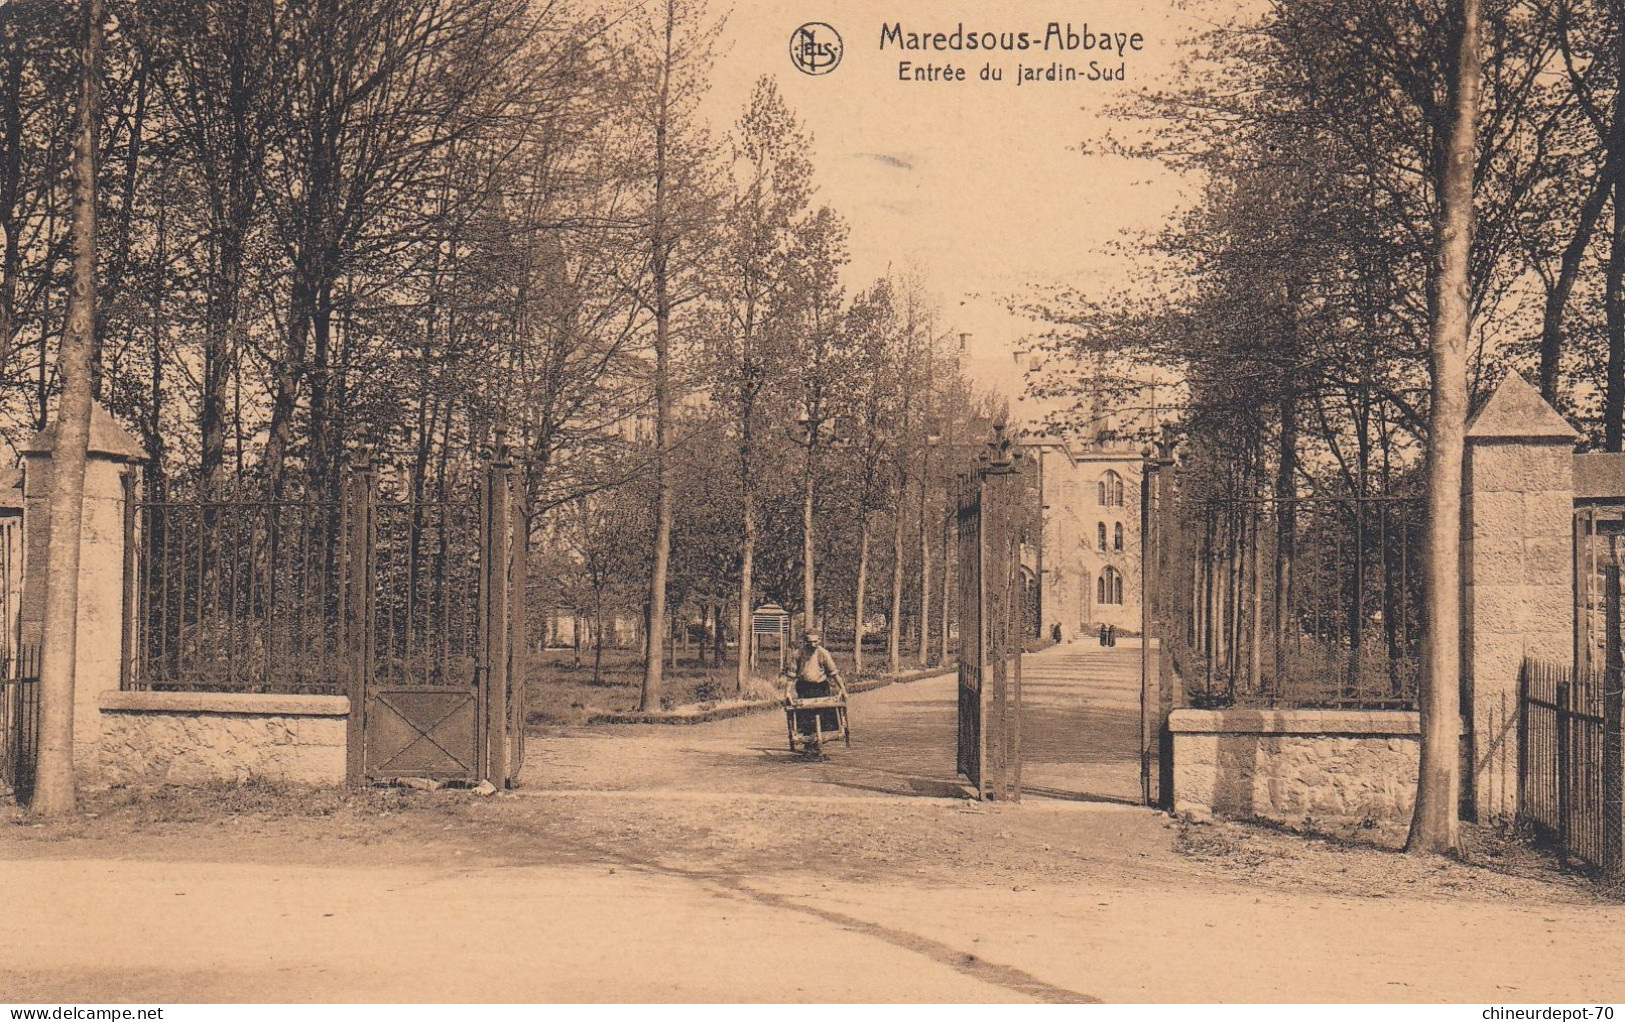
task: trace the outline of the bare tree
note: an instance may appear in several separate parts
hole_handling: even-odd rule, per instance
[[[682,0],[665,0],[657,21],[658,52],[633,87],[634,95],[646,91],[650,101],[635,104],[635,112],[648,111],[642,121],[652,132],[652,192],[647,213],[649,306],[653,319],[654,474],[656,510],[649,574],[649,639],[640,694],[640,707],[646,711],[660,707],[668,622],[668,580],[676,497],[672,480],[673,404],[678,382],[673,370],[674,317],[677,306],[693,298],[692,291],[683,289],[681,260],[708,228],[712,210],[701,170],[709,162],[708,143],[695,121],[695,109],[712,63],[712,44],[720,26],[706,21],[704,6]]]
[[[160,79],[166,105],[185,148],[184,165],[195,170],[206,228],[202,240],[206,248],[200,401],[197,406],[200,443],[199,488],[204,495],[218,493],[223,481],[231,369],[239,360],[246,315],[245,300],[252,234],[262,208],[267,159],[289,112],[286,88],[289,72],[282,36],[287,29],[279,4],[271,0],[184,0],[150,9],[151,23],[137,26],[169,70]]]
[[[817,599],[816,499],[825,449],[837,442],[836,429],[841,418],[849,418],[851,390],[847,383],[852,363],[851,340],[843,322],[841,309],[843,294],[838,273],[846,261],[845,246],[846,228],[834,211],[823,206],[811,214],[798,233],[792,260],[792,299],[800,326],[792,340],[799,394],[791,402],[799,404],[796,414],[803,454],[802,491],[802,613],[805,628],[815,628]]]
[[[886,490],[885,460],[895,440],[894,401],[899,370],[895,341],[899,335],[892,283],[883,277],[857,296],[848,312],[848,328],[854,336],[857,366],[851,380],[856,390],[855,433],[849,446],[855,459],[856,491],[854,498],[859,537],[854,599],[854,672],[861,673],[864,668],[864,638],[868,609],[868,582],[875,515],[881,508]]]
[[[423,190],[434,187],[428,171],[436,157],[507,113],[514,97],[508,61],[524,40],[523,5],[511,1],[469,5],[445,0],[312,0],[288,28],[288,45],[304,55],[290,89],[291,124],[280,140],[276,174],[269,181],[280,239],[291,265],[283,348],[275,360],[273,397],[264,462],[273,493],[282,490],[301,396],[307,397],[306,478],[318,492],[332,492],[344,443],[351,353],[343,320],[355,298],[345,292],[374,260],[395,255],[425,234]]]
[[[715,302],[720,316],[712,340],[721,400],[735,434],[742,523],[738,606],[741,652],[737,681],[742,690],[748,683],[750,666],[746,647],[751,635],[759,514],[759,495],[765,437],[761,406],[782,379],[787,317],[785,294],[795,225],[806,208],[810,192],[811,165],[806,156],[807,138],[769,77],[758,80],[735,134],[735,189],[716,287]]]

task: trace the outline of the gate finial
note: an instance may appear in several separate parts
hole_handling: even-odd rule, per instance
[[[506,466],[511,465],[512,451],[508,438],[508,431],[505,424],[498,424],[494,429],[492,459],[495,464]]]
[[[1007,424],[1001,420],[994,424],[994,433],[983,456],[990,470],[996,472],[1010,471],[1014,460],[1012,454],[1013,444],[1007,434]]]

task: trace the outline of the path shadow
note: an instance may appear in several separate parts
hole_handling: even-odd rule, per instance
[[[1051,800],[1086,803],[1109,804],[1137,807],[1144,805],[1140,800],[1110,794],[1073,791],[1023,784],[1022,791],[1023,796],[1030,795]]]
[[[824,782],[832,786],[893,796],[954,799],[968,799],[970,796],[965,784],[934,778],[913,777],[893,774],[905,785],[906,789],[837,778],[832,778]]]

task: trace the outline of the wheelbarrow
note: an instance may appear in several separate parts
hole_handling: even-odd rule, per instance
[[[791,698],[786,701],[785,710],[790,753],[817,754],[825,742],[840,739],[850,747],[850,729],[848,724],[847,699],[845,694],[804,698]]]

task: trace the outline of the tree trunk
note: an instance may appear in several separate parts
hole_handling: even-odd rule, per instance
[[[603,597],[602,590],[595,590],[595,600],[593,624],[593,651],[594,655],[592,680],[594,685],[601,684],[601,678],[603,651]]]
[[[724,603],[717,603],[713,609],[713,617],[715,624],[715,632],[713,644],[714,666],[721,668],[725,662],[726,638],[726,608]]]
[[[1262,531],[1264,517],[1256,506],[1251,511],[1251,567],[1249,572],[1250,600],[1249,614],[1251,631],[1250,642],[1249,682],[1250,689],[1255,692],[1262,692],[1262,654],[1264,639],[1264,626],[1263,603],[1264,547]],[[1146,549],[1145,545],[1146,537],[1142,537],[1142,550]]]
[[[803,618],[806,629],[816,629],[816,616],[815,601],[816,589],[814,479],[814,444],[816,437],[810,434],[804,467],[802,516],[803,534]]]
[[[904,554],[904,535],[902,511],[900,503],[893,515],[893,563],[889,637],[889,671],[894,675],[901,672],[901,617],[903,586]],[[902,481],[899,482],[899,497],[903,491]]]
[[[952,549],[953,540],[952,533],[954,518],[952,511],[953,498],[951,492],[945,492],[944,525],[942,539],[941,567],[940,632],[940,655],[939,664],[944,665],[949,664],[950,600],[953,574],[952,567],[952,559],[954,555]]]
[[[860,517],[860,546],[857,573],[853,636],[854,640],[853,656],[854,660],[854,675],[860,675],[864,668],[864,639],[866,614],[867,580],[871,534],[871,525],[868,513],[864,511]]]
[[[42,644],[39,747],[33,809],[41,815],[62,815],[76,808],[74,733],[78,591],[86,466],[92,400],[91,359],[96,312],[96,163],[100,97],[101,0],[82,0],[84,39],[75,132],[72,229],[73,259],[70,308],[59,352],[58,373],[63,383],[54,444]]]
[[[930,612],[931,592],[931,562],[929,544],[929,531],[927,527],[928,481],[928,471],[922,470],[920,485],[921,498],[919,528],[920,540],[921,578],[918,665],[923,668],[929,665]]]
[[[220,492],[225,449],[226,385],[236,349],[234,342],[238,328],[242,270],[245,257],[243,230],[236,224],[228,224],[217,251],[218,268],[212,282],[204,341],[204,358],[199,418],[201,448],[200,489],[205,497],[214,497]]]
[[[11,365],[10,357],[19,327],[16,306],[18,275],[21,265],[21,222],[16,209],[22,174],[23,129],[21,99],[23,83],[24,48],[13,19],[0,19],[0,46],[4,47],[5,64],[0,70],[0,133],[0,231],[5,239],[0,255],[0,377]]]
[[[135,200],[139,184],[142,159],[151,148],[144,142],[144,129],[147,119],[150,63],[142,47],[137,47],[134,56],[136,63],[129,89],[134,95],[126,100],[130,105],[123,159],[121,197],[109,231],[104,220],[102,227],[102,244],[104,251],[100,254],[104,272],[99,288],[110,295],[120,295],[126,292],[125,279],[131,263]],[[98,303],[97,318],[92,331],[93,338],[90,368],[92,398],[99,400],[107,399],[104,369],[105,355],[104,350],[107,306]],[[106,240],[111,233],[111,244]]]
[[[753,576],[756,535],[756,517],[751,495],[747,491],[743,509],[743,536],[741,548],[740,598],[738,620],[739,659],[736,676],[739,693],[745,692],[751,677],[750,648],[753,638],[752,627]]]
[[[292,445],[294,420],[304,361],[310,302],[305,274],[295,268],[289,305],[289,326],[286,333],[286,348],[274,371],[274,393],[265,451],[263,458],[268,489],[272,497],[280,499],[285,493],[285,468],[287,455]]]
[[[578,607],[574,613],[572,623],[572,646],[574,654],[574,666],[579,667],[582,662],[582,634],[585,616]]]
[[[1241,511],[1235,510],[1229,514],[1224,605],[1226,610],[1225,625],[1225,660],[1229,694],[1233,697],[1236,692],[1240,661],[1239,645],[1242,634],[1241,622],[1243,610],[1241,602],[1244,580],[1244,521]]]
[[[710,647],[710,641],[714,626],[712,614],[712,608],[708,601],[701,604],[701,627],[698,642],[697,657],[699,666],[703,668],[710,663],[709,651]]]
[[[311,371],[308,378],[309,404],[306,471],[306,486],[323,498],[337,493],[336,479],[342,443],[338,421],[343,405],[342,396],[336,393],[341,376],[334,350],[332,288],[330,280],[321,279],[315,288],[311,322]]]
[[[1414,853],[1454,853],[1459,847],[1458,805],[1460,786],[1461,585],[1460,574],[1461,491],[1467,407],[1467,354],[1471,324],[1470,279],[1477,121],[1481,85],[1480,0],[1460,0],[1459,47],[1451,90],[1452,108],[1444,164],[1440,169],[1440,216],[1436,244],[1434,312],[1431,334],[1432,399],[1428,458],[1427,627],[1426,660],[1421,697],[1421,760],[1417,797],[1406,849]]]
[[[669,290],[669,262],[671,247],[667,224],[669,110],[676,11],[672,0],[667,0],[664,33],[664,50],[659,98],[655,118],[655,190],[652,214],[651,277],[654,295],[656,365],[654,383],[656,410],[654,468],[657,493],[656,526],[651,559],[649,598],[651,626],[665,631],[668,575],[674,512],[674,498],[669,461],[669,434],[671,426],[670,359],[671,300]],[[640,695],[640,708],[646,713],[658,707],[663,683],[662,638],[658,633],[650,639]]]
[[[1610,452],[1625,451],[1625,295],[1621,292],[1625,283],[1625,161],[1613,161],[1613,220],[1609,258],[1606,269],[1605,294],[1605,314],[1608,345],[1604,406],[1604,429],[1605,449]],[[1615,91],[1613,131],[1617,132],[1625,122],[1625,86]],[[1621,67],[1617,60],[1625,57],[1625,31],[1616,36],[1616,67]]]
[[[1625,451],[1625,294],[1621,293],[1625,280],[1625,179],[1625,175],[1619,175],[1614,180],[1614,211],[1610,251],[1606,267],[1605,292],[1605,315],[1607,343],[1604,408],[1604,447],[1609,452]],[[1620,89],[1621,105],[1625,105],[1625,89]]]
[[[1292,596],[1294,572],[1296,510],[1296,475],[1297,415],[1295,390],[1288,384],[1281,397],[1279,411],[1280,418],[1276,472],[1274,491],[1276,512],[1276,552],[1274,576],[1275,605],[1274,610],[1275,647],[1273,669],[1272,690],[1277,696],[1284,691],[1288,642],[1292,625]]]

